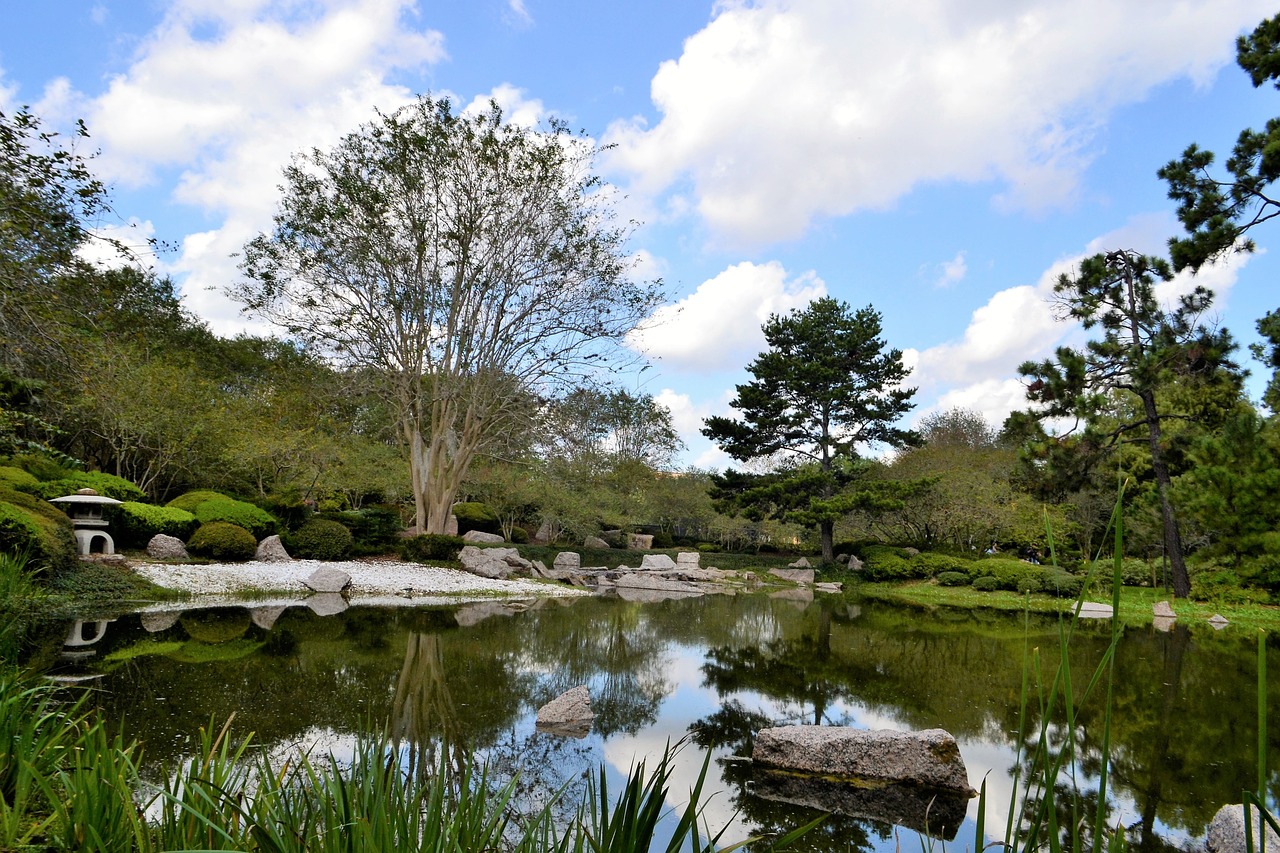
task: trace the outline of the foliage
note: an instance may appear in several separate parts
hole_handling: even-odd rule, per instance
[[[70,520],[63,512],[47,502],[33,496],[0,486],[0,553],[27,555],[33,569],[54,573],[68,570],[78,562],[78,548]]]
[[[594,151],[588,140],[570,136],[560,122],[538,131],[508,122],[495,102],[486,110],[458,115],[449,99],[426,96],[347,135],[332,150],[302,153],[287,170],[274,229],[246,245],[243,268],[251,280],[234,293],[252,311],[279,324],[292,338],[321,346],[347,364],[367,370],[397,418],[397,433],[408,449],[419,530],[440,533],[473,459],[530,424],[535,411],[530,393],[568,381],[622,351],[616,345],[657,302],[657,290],[631,281],[625,230],[614,226],[609,193],[590,172]]]
[[[201,524],[218,521],[230,523],[248,531],[258,541],[277,532],[278,522],[271,514],[253,504],[222,496],[215,496],[199,501],[191,512]],[[189,503],[185,502],[177,507],[184,508]],[[175,506],[175,502],[170,502],[169,506]]]
[[[354,511],[328,512],[318,514],[318,518],[338,522],[349,530],[353,539],[351,553],[359,555],[370,555],[386,553],[394,549],[399,540],[403,525],[398,507],[383,505],[371,505]]]
[[[717,416],[707,419],[702,432],[738,461],[778,460],[784,463],[765,482],[731,470],[714,481],[724,509],[754,509],[758,515],[781,513],[820,531],[822,559],[831,561],[834,521],[856,507],[872,505],[886,496],[841,492],[862,471],[849,464],[858,458],[858,448],[874,443],[898,447],[914,444],[917,436],[892,425],[911,408],[915,389],[902,387],[909,371],[903,364],[901,351],[887,349],[881,334],[881,315],[870,307],[853,311],[845,302],[823,297],[786,316],[772,315],[762,327],[769,349],[747,366],[754,379],[737,387],[737,395],[730,405],[741,413],[741,420]]]
[[[648,394],[633,394],[624,390],[606,390],[589,387],[578,387],[547,405],[540,426],[542,457],[592,469],[610,468],[626,462],[639,463],[654,469],[666,469],[684,444],[673,426],[671,412]]]
[[[68,476],[60,479],[41,482],[31,492],[47,500],[73,494],[82,489],[92,489],[102,496],[122,501],[141,501],[145,499],[145,494],[138,486],[123,478],[108,473],[96,472],[73,472]]]
[[[196,490],[187,492],[167,502],[166,506],[183,510],[194,514],[197,508],[206,501],[217,499],[230,499],[229,496],[210,490]]]
[[[1175,596],[1186,597],[1190,591],[1181,538],[1171,499],[1171,480],[1163,431],[1169,415],[1157,406],[1157,396],[1174,384],[1175,377],[1207,384],[1229,377],[1233,393],[1238,394],[1240,378],[1228,355],[1235,346],[1226,330],[1209,329],[1199,321],[1211,302],[1212,294],[1201,285],[1180,298],[1176,308],[1166,311],[1157,299],[1155,283],[1171,279],[1170,266],[1163,260],[1126,251],[1114,251],[1084,259],[1076,276],[1061,275],[1054,292],[1063,298],[1072,318],[1080,320],[1086,329],[1100,328],[1101,337],[1088,342],[1084,351],[1060,346],[1055,361],[1025,362],[1018,371],[1030,380],[1027,398],[1038,405],[1036,417],[1073,417],[1084,421],[1098,445],[1114,446],[1135,432],[1146,439],[1161,512],[1165,548],[1170,558]],[[1116,423],[1102,416],[1116,414],[1115,394],[1131,395],[1136,409]]]
[[[400,540],[399,553],[402,559],[410,562],[427,563],[438,561],[456,561],[461,548],[466,544],[460,536],[437,534],[423,534]]]
[[[943,586],[963,586],[968,585],[974,581],[968,573],[960,571],[943,571],[936,576],[937,583]]]
[[[96,603],[135,600],[154,597],[155,588],[139,576],[120,568],[101,563],[77,561],[74,565],[53,575],[47,582],[49,591],[75,602],[91,601]]]
[[[993,576],[989,575],[981,575],[973,579],[972,585],[975,590],[987,592],[1001,589],[1001,585],[999,580]]]
[[[204,557],[223,562],[241,562],[253,559],[256,553],[257,541],[253,534],[244,528],[228,522],[219,520],[202,523],[187,543],[187,549],[192,555]]]
[[[20,468],[9,466],[0,466],[0,486],[21,491],[28,492],[39,482],[35,476]]]
[[[168,535],[186,541],[200,523],[192,513],[176,507],[166,507],[132,501],[127,501],[113,508],[111,516],[112,530],[119,546],[131,548],[144,547],[156,535]]]
[[[462,502],[454,505],[453,510],[458,522],[458,534],[462,535],[473,530],[497,534],[501,532],[501,524],[497,513],[484,503],[478,502]]]
[[[339,521],[317,518],[307,523],[290,537],[289,543],[294,556],[301,559],[326,560],[342,560],[350,555],[354,541],[351,531]]]
[[[921,577],[933,577],[945,572],[966,572],[968,565],[971,561],[964,558],[946,554],[931,552],[922,552],[911,557],[910,562],[914,571]]]

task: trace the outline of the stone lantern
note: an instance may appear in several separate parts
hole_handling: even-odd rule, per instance
[[[106,530],[108,523],[104,516],[104,507],[110,505],[119,505],[121,501],[99,495],[93,489],[81,489],[75,494],[52,499],[51,503],[60,504],[72,521],[80,555],[85,556],[94,553],[94,546],[100,542],[102,554],[115,554],[114,542]]]

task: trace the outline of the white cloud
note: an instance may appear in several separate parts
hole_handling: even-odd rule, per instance
[[[129,68],[83,111],[102,153],[94,167],[105,179],[133,186],[151,183],[165,168],[182,168],[173,200],[199,208],[220,223],[210,230],[184,236],[160,235],[181,243],[181,253],[170,269],[186,276],[182,290],[190,308],[209,320],[215,331],[230,335],[248,325],[221,291],[239,277],[232,254],[257,232],[268,227],[277,198],[281,170],[295,151],[328,146],[373,117],[375,107],[389,112],[413,99],[410,89],[385,82],[392,72],[419,70],[445,58],[442,34],[413,26],[413,0],[321,0],[302,4],[269,0],[184,0],[169,7],[161,24],[141,43]],[[59,99],[74,100],[75,93],[57,90]]]
[[[489,93],[476,96],[462,111],[466,114],[476,114],[486,112],[492,100],[501,107],[505,120],[521,127],[534,128],[550,115],[540,99],[527,99],[523,89],[505,83],[497,86]]]
[[[1203,86],[1231,58],[1236,32],[1274,11],[1262,0],[1190,0],[1173,5],[1157,0],[1115,3],[1110,0],[939,3],[935,0],[905,0],[895,3],[850,3],[844,0],[721,0],[713,21],[686,41],[680,58],[663,63],[651,82],[652,101],[661,118],[654,125],[639,117],[614,124],[605,140],[618,143],[610,166],[631,175],[636,192],[673,192],[680,204],[691,204],[719,235],[750,243],[797,237],[813,218],[887,206],[924,181],[998,181],[1003,188],[997,203],[1031,210],[1070,201],[1081,171],[1095,153],[1093,135],[1116,107],[1142,100],[1155,86],[1181,77]]]
[[[958,283],[966,277],[968,269],[964,250],[960,251],[953,259],[939,265],[939,276],[935,283],[936,287],[945,288]]]
[[[115,268],[127,265],[131,257],[147,267],[153,259],[154,251],[149,241],[156,235],[152,222],[131,218],[125,223],[93,229],[91,238],[76,251],[79,256],[90,263],[102,267]],[[126,254],[121,254],[121,247]]]
[[[811,271],[790,279],[780,263],[774,261],[763,264],[744,262],[730,267],[700,285],[695,292],[676,303],[660,307],[644,325],[628,337],[628,343],[633,349],[660,360],[669,368],[702,371],[738,368],[763,349],[764,341],[761,325],[772,314],[785,314],[827,294],[825,283]]]
[[[524,0],[508,0],[508,13],[506,16],[507,21],[515,26],[522,27],[527,27],[532,25],[534,21],[526,6]]]

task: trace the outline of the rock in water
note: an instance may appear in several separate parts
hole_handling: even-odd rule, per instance
[[[589,732],[594,716],[590,703],[589,692],[587,686],[577,686],[564,693],[539,709],[536,720],[536,729],[552,734],[583,738]]]
[[[1244,806],[1240,804],[1229,804],[1221,807],[1211,821],[1206,835],[1205,846],[1212,853],[1246,853],[1246,843],[1244,813]],[[1253,832],[1254,850],[1262,850],[1261,832],[1263,823],[1256,807],[1250,805],[1250,817]],[[1280,839],[1270,827],[1266,825],[1266,834],[1265,845],[1266,849],[1280,851]]]
[[[829,777],[911,783],[972,795],[965,766],[954,738],[942,729],[931,729],[913,733],[884,730],[869,731],[837,726],[799,725],[764,729],[756,736],[752,756],[753,762],[761,767],[818,774]]]

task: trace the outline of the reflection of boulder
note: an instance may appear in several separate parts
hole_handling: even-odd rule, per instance
[[[929,836],[949,841],[954,840],[961,824],[965,819],[969,795],[908,784],[840,782],[820,777],[762,770],[755,773],[749,790],[752,795],[768,800],[806,807],[852,817],[872,819],[905,827]]]
[[[305,598],[305,603],[317,616],[330,616],[339,614],[348,609],[349,603],[340,593],[318,593]]]
[[[973,794],[968,782],[967,771],[954,738],[944,730],[932,729],[916,732],[882,730],[868,731],[839,726],[798,725],[763,729],[755,737],[752,758],[757,767],[816,774],[836,778],[901,782],[959,792],[967,797]]]
[[[251,622],[248,612],[241,608],[213,608],[215,609],[187,611],[182,614],[179,621],[189,637],[207,644],[220,644],[240,638],[249,629]]]
[[[769,593],[770,599],[794,602],[798,604],[801,610],[805,609],[808,605],[813,603],[815,597],[813,589],[808,587],[799,587],[777,590]]]
[[[587,686],[577,686],[562,694],[539,709],[536,720],[537,731],[563,736],[582,738],[588,734],[595,715],[591,707],[589,692]]]
[[[645,602],[665,600],[673,598],[695,597],[703,594],[702,590],[695,585],[684,581],[667,579],[638,572],[625,572],[614,580],[619,597],[629,601]]]
[[[252,622],[258,627],[268,631],[272,629],[277,619],[282,615],[286,608],[283,606],[277,606],[273,607],[263,607],[251,608],[249,611]]]
[[[496,616],[510,616],[520,612],[523,608],[507,603],[492,601],[485,601],[459,606],[454,614],[455,619],[460,627],[470,627],[486,619]]]
[[[140,614],[140,622],[143,629],[149,633],[156,633],[164,631],[174,626],[179,620],[181,611],[158,611],[156,612],[148,612]]]

